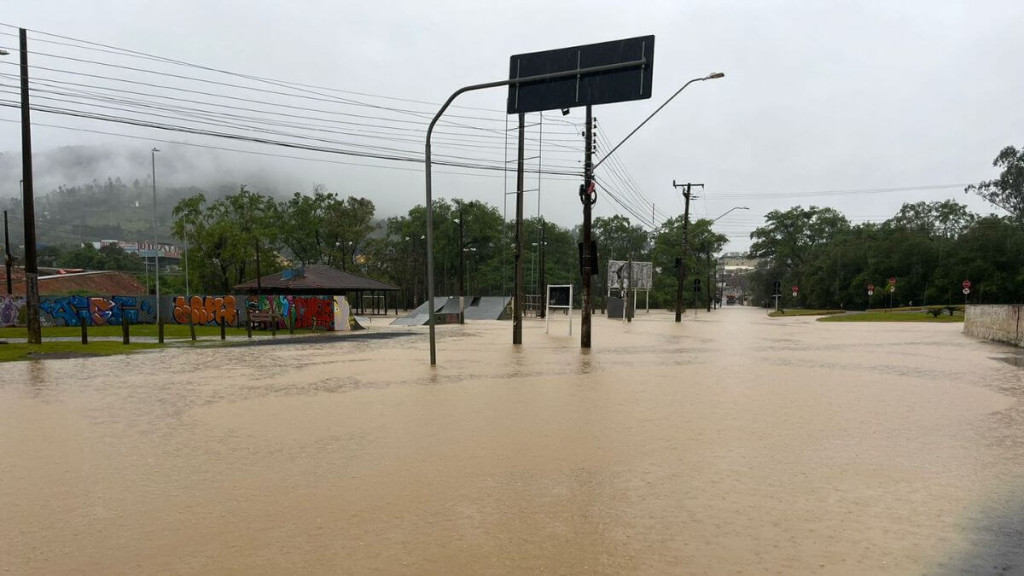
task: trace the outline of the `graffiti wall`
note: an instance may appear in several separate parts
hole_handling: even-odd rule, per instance
[[[56,326],[79,326],[84,322],[88,325],[120,325],[125,317],[132,324],[155,321],[154,300],[148,298],[140,299],[134,296],[85,296],[75,295],[62,297],[43,297],[40,301],[40,318],[43,325]]]
[[[289,296],[273,295],[256,297],[225,295],[161,296],[160,316],[168,323],[186,324],[190,321],[197,325],[211,325],[244,326],[247,306],[250,312],[271,312],[280,317],[279,328],[287,328],[289,318],[294,318],[296,328],[334,330],[334,299],[329,296]],[[84,322],[89,326],[120,325],[125,317],[131,324],[156,322],[156,297],[71,295],[58,297],[42,297],[40,301],[40,318],[43,326],[79,326]],[[0,326],[13,326],[17,322],[19,311],[24,306],[24,298],[0,297]]]
[[[174,296],[174,304],[172,313],[173,321],[180,324],[188,324],[191,317],[191,322],[196,325],[218,325],[237,326],[239,317],[236,298],[233,294],[223,296],[192,296],[187,302],[185,296]]]
[[[18,323],[19,311],[24,305],[24,299],[20,297],[4,296],[0,298],[0,327],[10,327],[14,326]]]
[[[330,296],[292,296],[272,295],[256,297],[250,295],[246,301],[251,310],[257,310],[263,312],[272,312],[282,317],[280,327],[287,327],[287,318],[294,318],[296,329],[310,329],[314,328],[330,330],[334,330],[334,299]]]

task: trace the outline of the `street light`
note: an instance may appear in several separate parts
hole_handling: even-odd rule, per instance
[[[706,76],[692,79],[687,82],[652,113],[622,140],[617,144],[593,166],[594,170],[616,151],[622,145],[670,102],[689,85],[695,82],[723,78],[725,75],[721,72],[715,72]]]
[[[738,206],[731,208],[727,211],[718,217],[712,220],[712,224],[725,216],[735,210],[749,210],[749,207],[741,206]]]
[[[156,184],[155,159],[155,153],[161,151],[155,147],[151,149],[152,172],[153,202],[153,218],[152,223],[154,243],[154,263],[156,308],[156,323],[159,327],[160,321],[160,294],[159,271],[159,248],[157,232],[157,207]]]

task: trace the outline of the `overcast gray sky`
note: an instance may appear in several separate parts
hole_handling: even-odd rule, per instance
[[[596,107],[600,135],[615,143],[689,79],[722,70],[727,77],[690,86],[616,154],[624,170],[660,216],[680,214],[683,205],[672,180],[703,182],[707,188],[691,210],[698,217],[714,217],[739,204],[751,207],[722,219],[716,227],[731,236],[730,251],[748,247],[747,236],[767,211],[799,205],[835,206],[855,222],[887,219],[905,202],[954,198],[985,214],[993,208],[959,188],[890,192],[869,190],[969,183],[995,176],[991,161],[1004,145],[1021,145],[1024,36],[1024,2],[999,2],[721,2],[531,2],[260,2],[184,0],[164,2],[49,0],[4,6],[3,23],[257,76],[363,93],[360,103],[425,111],[433,106],[380,98],[387,97],[439,103],[459,86],[504,78],[512,54],[649,34],[656,35],[653,99]],[[308,190],[317,182],[336,192],[372,198],[381,216],[402,213],[423,200],[423,166],[302,152],[38,113],[35,122],[155,138],[152,142],[40,126],[33,135],[37,153],[72,144],[112,143],[128,151],[111,155],[108,176],[146,177],[151,146],[162,148],[160,182],[197,185],[209,170],[241,179],[256,177],[283,191]],[[457,110],[457,134],[487,134],[476,149],[460,136],[437,146],[437,153],[504,160],[504,91],[497,89],[463,97]],[[504,208],[504,192],[515,188],[498,173],[451,169],[435,178],[437,195],[481,199]],[[555,113],[545,116],[541,167],[580,170],[578,130]],[[568,227],[581,221],[575,178],[552,176],[541,179],[540,211]],[[174,146],[159,139],[373,165],[329,164]],[[116,56],[36,43],[30,49],[101,61]],[[20,145],[18,124],[0,122],[0,150],[17,153]],[[21,171],[3,169],[0,193],[12,194]],[[595,210],[598,217],[625,212],[603,195]],[[142,60],[133,65],[198,76],[199,72]],[[421,150],[419,125],[410,123],[408,150]],[[64,59],[66,70],[96,70],[85,63]],[[163,77],[160,84],[198,86],[194,81]],[[528,193],[527,213],[538,211],[537,192]],[[17,120],[17,109],[0,109],[0,120]],[[0,35],[0,46],[16,47],[16,38]],[[581,109],[565,120],[581,123]],[[39,174],[44,187],[58,183]],[[423,116],[400,113],[422,124]],[[374,145],[363,135],[360,146]]]

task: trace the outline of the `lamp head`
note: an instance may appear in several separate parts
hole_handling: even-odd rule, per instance
[[[725,74],[721,72],[717,72],[710,74],[707,79],[717,79],[722,78],[726,75]]]

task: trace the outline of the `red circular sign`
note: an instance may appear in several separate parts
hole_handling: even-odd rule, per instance
[[[794,292],[798,292],[799,290],[798,286],[793,285],[792,290]]]
[[[896,285],[897,281],[895,277],[892,277],[888,279],[888,284],[893,286]]]
[[[873,284],[869,284],[867,288],[869,291],[873,291],[874,290],[874,286]]]
[[[963,288],[965,289],[969,289],[971,286],[971,282],[968,280],[964,280],[962,284]]]

